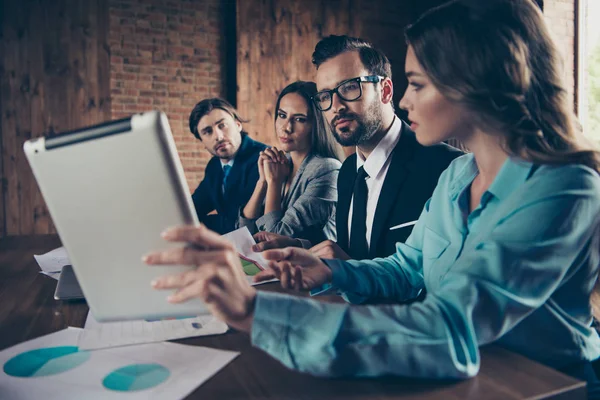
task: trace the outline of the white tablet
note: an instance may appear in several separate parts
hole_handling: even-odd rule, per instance
[[[32,139],[24,144],[24,150],[62,242],[67,250],[77,278],[95,319],[102,322],[106,321],[136,319],[156,319],[166,317],[197,316],[208,312],[200,300],[174,305],[166,301],[169,292],[153,290],[150,283],[155,277],[187,270],[190,266],[148,266],[141,261],[142,256],[152,251],[180,245],[167,243],[159,235],[167,227],[185,224],[198,224],[197,218],[166,115],[155,110],[127,118],[57,135],[53,137]]]

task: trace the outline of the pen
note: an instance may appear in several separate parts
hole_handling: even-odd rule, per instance
[[[416,224],[418,220],[414,220],[416,221],[412,221],[404,223],[392,227],[388,230],[394,230],[405,227],[410,226],[412,226]]]

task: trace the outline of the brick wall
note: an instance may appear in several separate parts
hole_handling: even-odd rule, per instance
[[[576,0],[544,0],[544,13],[546,21],[562,55],[564,61],[563,70],[564,77],[567,89],[571,95],[571,99],[574,100],[575,77],[575,4]]]
[[[194,189],[203,176],[204,168],[210,156],[188,130],[189,113],[195,104],[205,97],[226,96],[225,41],[225,24],[228,7],[218,0],[173,0],[169,1],[153,0],[109,0],[109,11],[110,17],[109,34],[111,77],[112,118],[117,119],[139,112],[157,109],[164,111],[168,117],[190,189]]]

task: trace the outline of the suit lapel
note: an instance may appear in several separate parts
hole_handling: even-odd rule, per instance
[[[282,206],[285,210],[288,207],[291,196],[295,191],[299,183],[303,173],[313,156],[312,154],[309,154],[303,161],[295,175],[290,185],[289,189],[286,193],[284,198],[282,199],[283,203]],[[291,157],[290,162],[291,164]]]
[[[384,231],[387,227],[389,218],[392,210],[401,197],[400,193],[403,188],[403,184],[409,173],[409,164],[414,155],[415,149],[417,143],[413,132],[411,131],[403,124],[402,132],[399,141],[391,155],[392,160],[385,178],[377,204],[371,234],[371,238],[369,250],[370,257],[374,259],[377,252],[378,242]],[[401,196],[408,196],[407,189]]]
[[[347,250],[349,243],[348,231],[349,211],[350,203],[352,198],[354,181],[357,173],[356,168],[356,153],[348,157],[348,158],[342,167],[338,180],[338,201],[336,211],[336,219],[337,241],[341,248]]]

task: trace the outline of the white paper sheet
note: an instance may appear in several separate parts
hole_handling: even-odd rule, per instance
[[[261,270],[266,269],[268,262],[262,257],[261,253],[257,253],[252,250],[252,247],[256,242],[250,233],[247,227],[243,227],[221,236],[228,239],[234,244],[242,259],[244,258],[258,265]],[[277,279],[270,280],[262,282],[254,282],[252,276],[247,276],[247,279],[250,284],[254,286],[270,282],[277,281]]]
[[[66,400],[73,399],[100,400],[123,399],[134,400],[157,399],[181,399],[190,393],[233,360],[240,353],[195,346],[190,346],[166,342],[91,351],[54,359],[47,358],[22,360],[21,372],[31,371],[30,377],[18,377],[7,374],[7,362],[19,354],[36,349],[60,346],[76,346],[81,329],[69,328],[64,330],[13,346],[0,352],[0,399],[18,400],[23,399]],[[151,375],[135,374],[115,374],[116,370],[134,364],[151,364],[160,369],[158,374]],[[129,386],[130,391],[121,391],[106,388],[111,384],[105,379],[110,376],[119,378],[116,383],[134,382],[140,384],[151,382],[155,386],[135,391],[130,390],[135,386]],[[53,375],[43,375],[62,366],[76,365],[76,359],[85,360],[73,368]]]
[[[46,275],[54,279],[58,280],[63,267],[71,264],[67,251],[64,247],[60,247],[47,253],[40,255],[33,255],[38,264],[41,270],[41,273]]]
[[[89,311],[83,331],[79,337],[78,347],[87,350],[156,342],[200,336],[204,336],[225,333],[228,329],[227,325],[210,315],[200,316],[192,318],[154,321],[150,322],[143,320],[101,323],[95,320]]]

